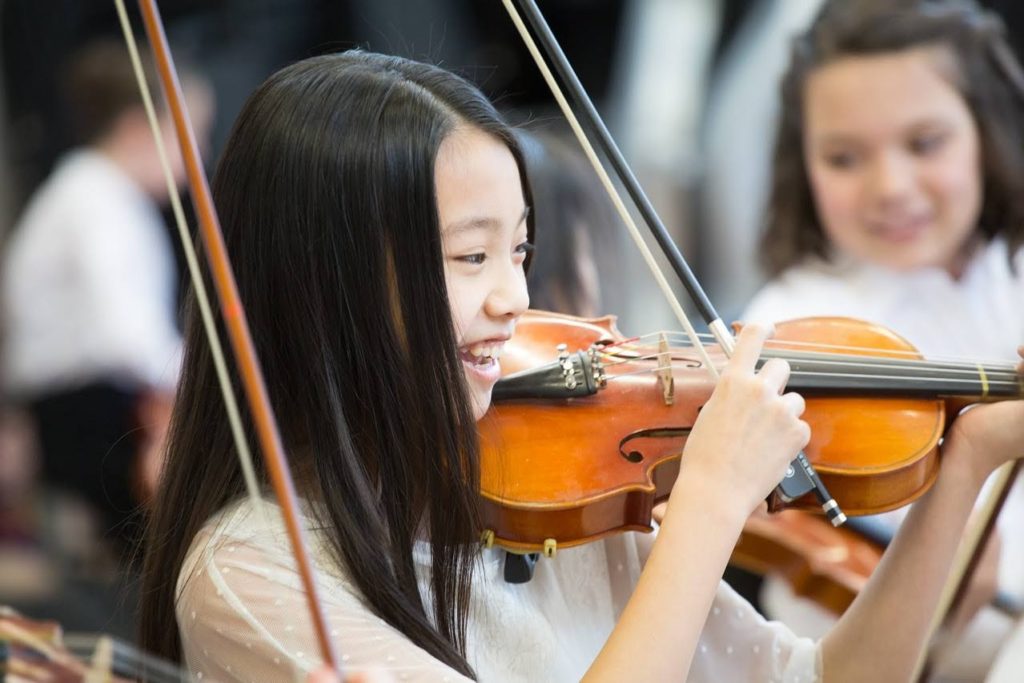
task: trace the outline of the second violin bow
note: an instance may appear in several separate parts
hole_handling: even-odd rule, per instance
[[[652,234],[725,354],[731,355],[735,342],[728,328],[717,313],[650,202],[561,49],[534,0],[519,0],[519,4],[536,37],[536,41],[511,0],[501,0],[558,103],[626,225],[679,320],[694,342],[694,347],[703,353],[703,346],[697,339],[696,333],[667,283],[598,158],[590,142],[537,46],[538,41],[567,89],[572,99],[630,196]],[[786,503],[813,491],[824,513],[835,527],[846,522],[846,516],[829,492],[805,454],[801,451],[792,462],[774,495]],[[717,372],[705,354],[704,362],[712,376],[717,378]]]

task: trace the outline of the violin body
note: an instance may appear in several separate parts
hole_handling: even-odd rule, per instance
[[[651,531],[651,508],[667,497],[678,474],[687,434],[713,390],[714,382],[693,348],[668,348],[656,358],[639,358],[615,326],[613,317],[590,320],[530,310],[520,320],[502,358],[503,375],[551,362],[557,355],[556,346],[564,343],[569,351],[605,347],[607,385],[596,394],[582,398],[497,401],[479,423],[485,540],[517,552],[552,552],[626,530]],[[791,381],[790,388],[805,394],[807,406],[804,416],[813,432],[805,452],[846,514],[873,514],[906,505],[926,491],[938,473],[937,447],[946,423],[946,401],[936,398],[837,396],[833,390],[815,398],[811,388],[804,392]],[[885,328],[846,318],[817,318],[778,324],[773,342],[815,343],[857,348],[859,353],[884,357],[913,353],[913,346]],[[811,495],[788,503],[788,507],[818,509]],[[707,347],[712,361],[722,367],[727,361],[717,346]],[[666,401],[666,385],[671,384],[671,402]]]

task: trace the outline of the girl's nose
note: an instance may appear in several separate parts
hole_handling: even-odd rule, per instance
[[[896,153],[891,152],[879,155],[872,165],[870,172],[870,185],[874,198],[883,202],[899,201],[908,194],[914,184],[914,176],[912,164],[900,155]]]
[[[525,275],[521,266],[512,266],[503,270],[503,271],[486,299],[486,311],[488,315],[495,317],[506,317],[515,318],[521,315],[529,307],[529,296],[527,290]]]

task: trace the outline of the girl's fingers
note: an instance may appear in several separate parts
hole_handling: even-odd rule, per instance
[[[311,672],[306,679],[306,683],[340,683],[340,678],[331,668],[326,665]]]
[[[781,394],[785,387],[789,379],[791,370],[789,363],[781,359],[775,358],[768,360],[762,367],[758,375],[772,393]]]
[[[788,412],[795,417],[798,417],[802,415],[806,407],[804,398],[800,394],[793,392],[782,394],[781,399],[786,407]]]
[[[726,368],[725,372],[744,374],[753,373],[755,367],[766,339],[774,333],[773,327],[759,324],[748,324],[743,327],[738,337],[734,351],[729,363]]]
[[[371,671],[356,672],[350,673],[345,679],[345,683],[394,683],[395,680],[393,676],[386,672],[378,670],[369,670]],[[306,679],[306,683],[341,683],[341,678],[329,667],[326,665],[311,672]]]

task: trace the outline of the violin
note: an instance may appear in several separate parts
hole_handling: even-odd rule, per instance
[[[651,507],[668,497],[677,474],[686,438],[715,385],[695,350],[668,334],[626,339],[616,328],[613,316],[590,320],[530,310],[520,320],[502,358],[504,378],[494,388],[492,408],[479,423],[484,543],[519,553],[555,554],[557,549],[579,545],[625,530],[651,531]],[[922,359],[911,344],[884,327],[848,318],[804,318],[779,324],[761,358],[785,357],[793,368],[788,388],[806,397],[805,419],[813,432],[805,453],[847,513],[860,515],[881,513],[910,503],[929,489],[938,472],[938,445],[949,420],[970,402],[1021,397],[1021,382],[1013,366],[931,362]],[[818,509],[810,495],[785,503],[775,500],[773,508]],[[713,362],[724,367],[726,356],[711,343],[706,349]]]
[[[133,681],[144,681],[152,683],[177,683],[192,679],[186,672],[168,662],[144,653],[125,643],[110,637],[81,634],[65,634],[58,622],[29,619],[8,608],[0,606],[0,680],[47,683],[129,683]]]
[[[787,582],[794,594],[810,600],[838,617],[846,610],[866,583],[879,562],[894,533],[890,527],[869,518],[852,519],[842,527],[836,528],[820,516],[794,510],[787,510],[771,516],[753,515],[747,521],[730,558],[730,564],[753,573],[778,576]],[[992,599],[991,607],[1013,619],[1019,618],[1024,611],[1021,601],[1005,591],[998,591]]]

